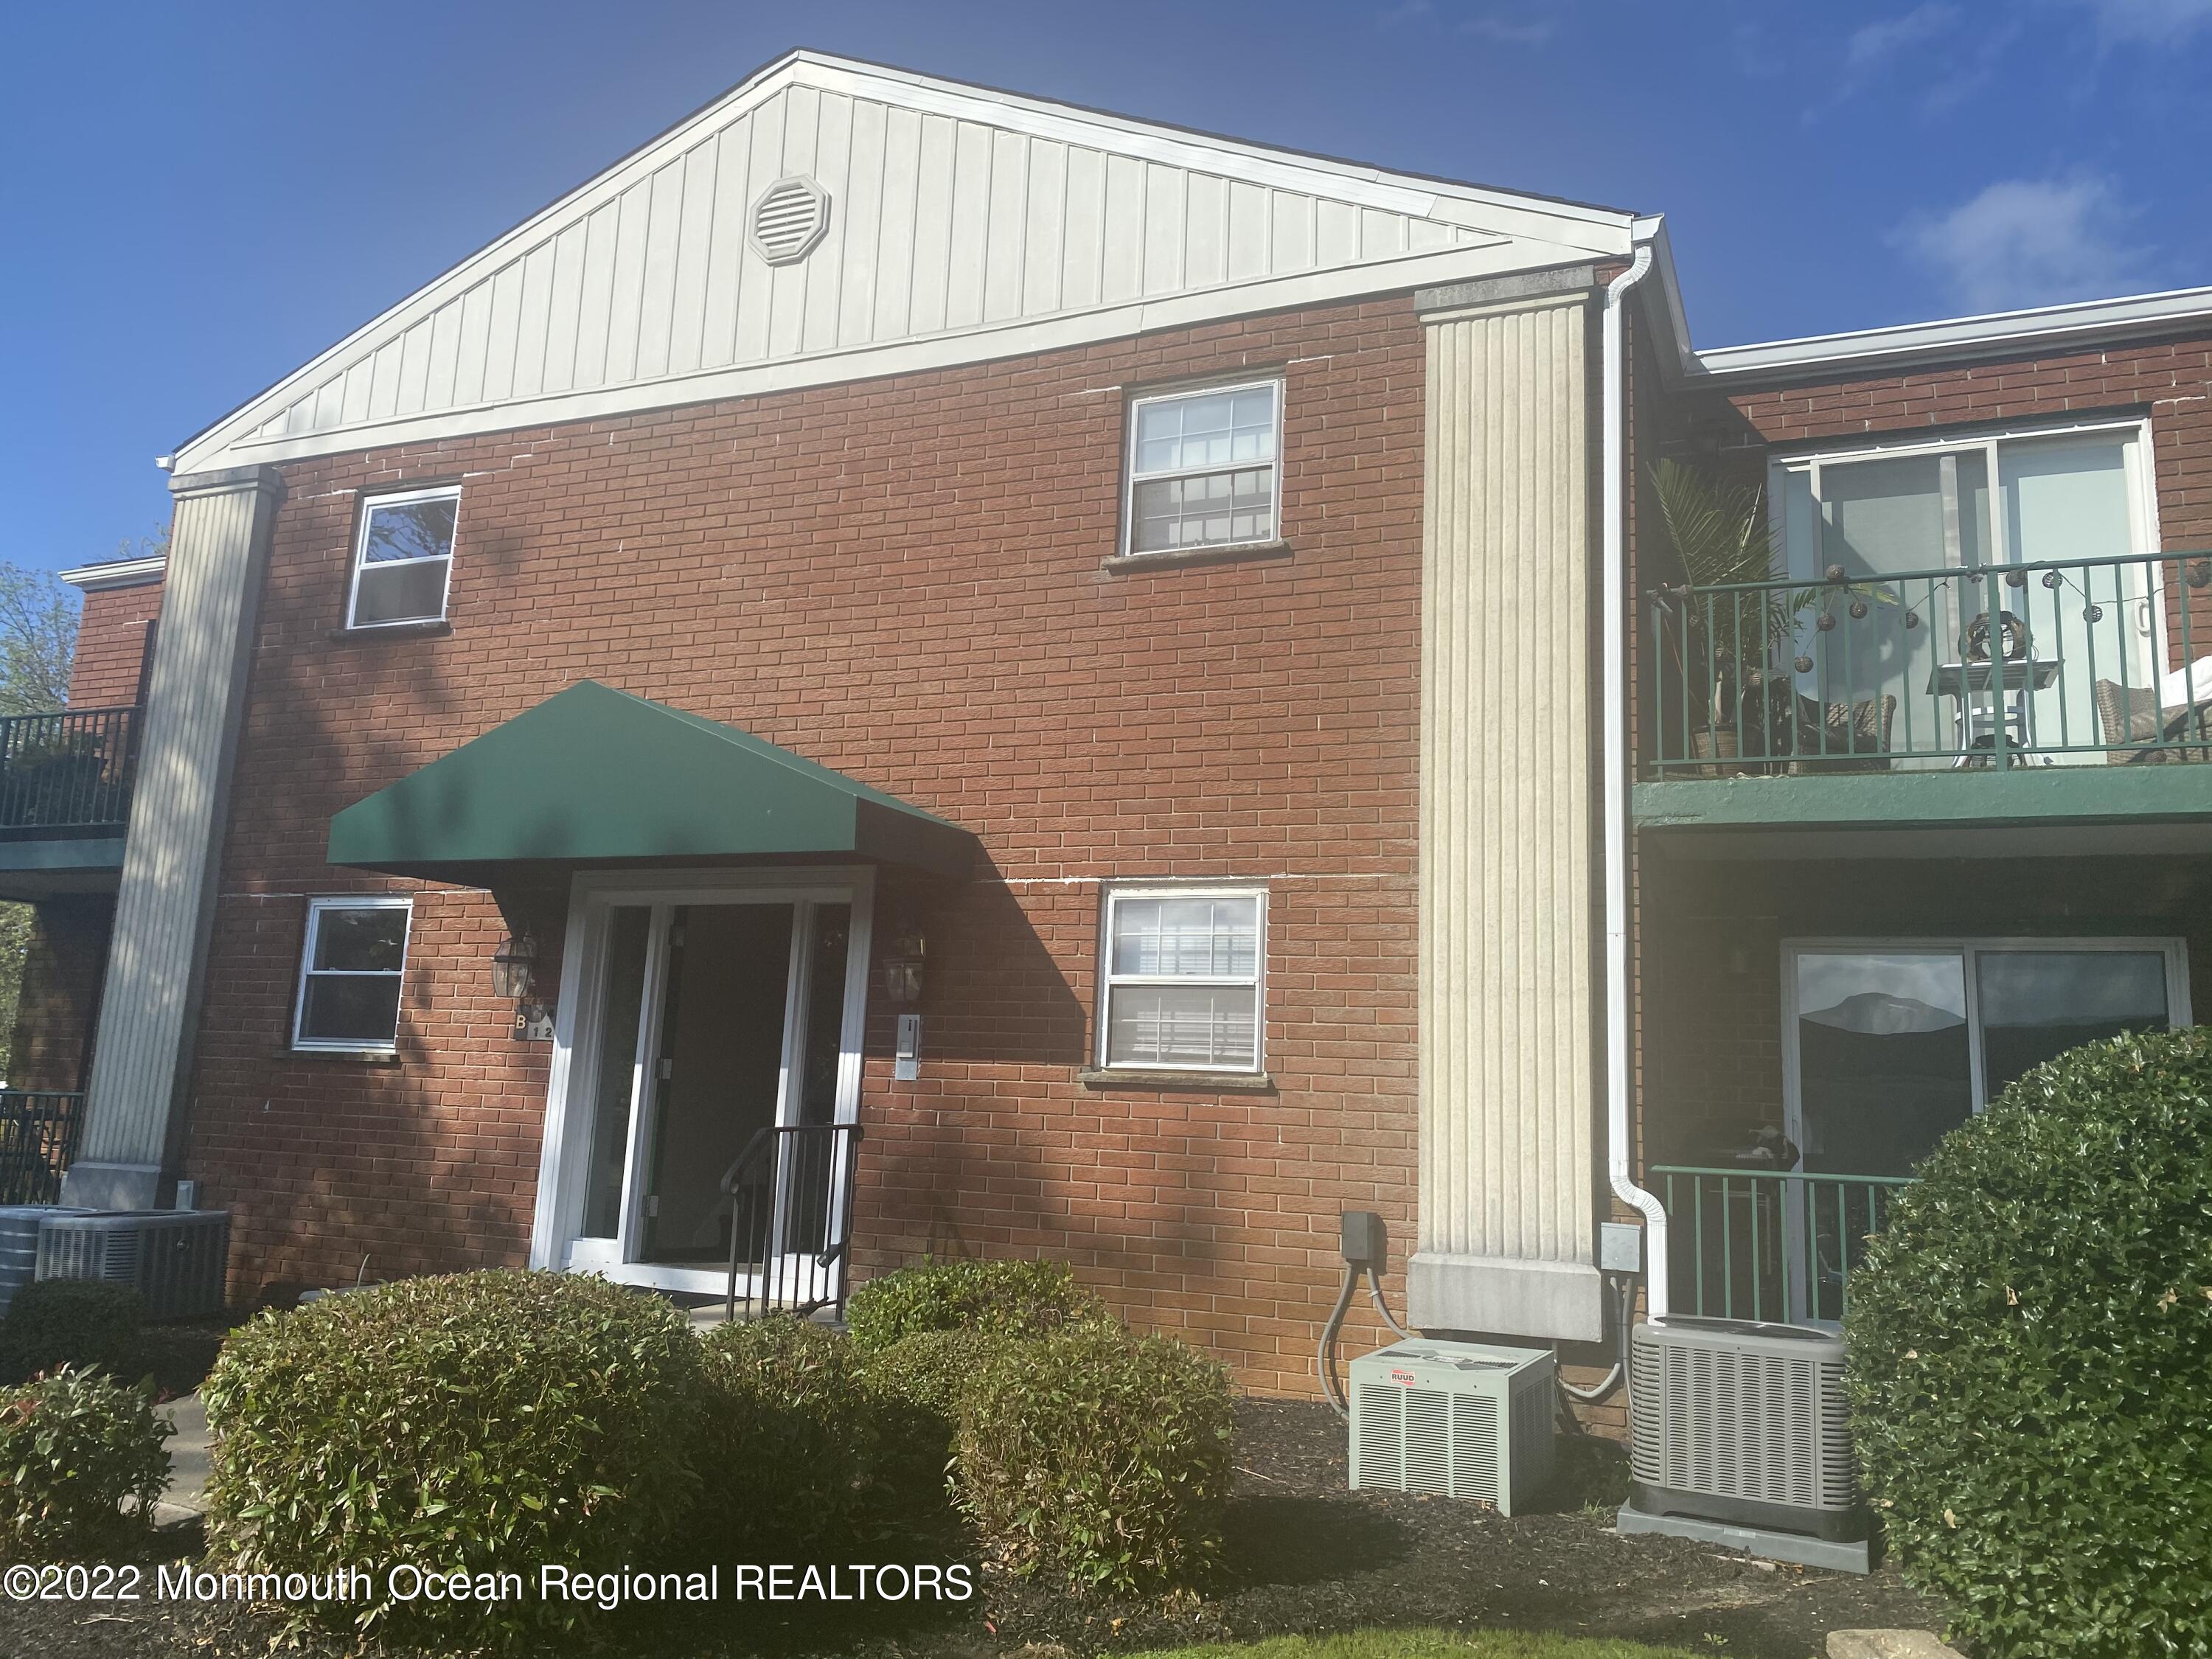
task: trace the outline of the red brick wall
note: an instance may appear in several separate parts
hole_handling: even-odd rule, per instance
[[[873,1270],[932,1249],[1061,1256],[1141,1324],[1200,1335],[1260,1389],[1307,1390],[1314,1334],[1335,1291],[1337,1212],[1377,1207],[1411,1249],[1415,1146],[1413,1032],[1422,339],[1404,299],[1212,325],[1002,364],[290,465],[270,558],[203,1017],[186,1172],[237,1214],[237,1289],[410,1272],[521,1260],[528,1244],[549,1049],[514,1040],[488,965],[504,925],[487,896],[420,886],[398,1064],[302,1059],[283,1052],[307,895],[410,888],[322,862],[330,814],[585,676],[734,724],[975,830],[992,866],[965,888],[930,884],[927,1056],[919,1082],[890,1080],[890,1013],[872,1018],[863,1089],[862,1267]],[[1085,1086],[1102,879],[1170,875],[1267,878],[1270,1095]],[[1285,558],[1114,575],[1127,388],[1155,380],[1257,369],[1285,375]],[[338,638],[356,491],[366,484],[463,480],[449,636]],[[891,876],[878,914],[911,884]]]
[[[159,580],[141,585],[88,592],[84,595],[69,696],[71,708],[88,708],[125,706],[137,702],[148,628],[160,614],[164,585]]]

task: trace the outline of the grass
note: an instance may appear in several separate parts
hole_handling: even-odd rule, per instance
[[[1504,1631],[1462,1632],[1436,1629],[1369,1629],[1323,1636],[1285,1636],[1244,1644],[1200,1644],[1139,1656],[1139,1659],[1684,1659],[1692,1650],[1655,1647],[1631,1642]]]

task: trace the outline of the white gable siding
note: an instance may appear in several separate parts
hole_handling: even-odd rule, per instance
[[[1163,320],[1105,313],[1195,300],[1199,316],[1285,303],[1285,279],[1373,271],[1336,294],[1580,259],[1626,246],[1626,216],[1419,184],[1016,100],[994,100],[936,82],[803,56],[780,65],[523,226],[184,448],[179,470],[193,471],[455,429],[481,429],[893,370],[907,362],[870,358],[884,348],[940,343],[930,362],[1036,349],[1036,325],[1094,317],[1093,338]],[[830,197],[826,234],[803,258],[771,265],[750,241],[748,216],[770,185],[793,175],[811,178]],[[785,372],[764,384],[742,372],[781,366]],[[1467,268],[1437,268],[1437,257],[1458,254]]]

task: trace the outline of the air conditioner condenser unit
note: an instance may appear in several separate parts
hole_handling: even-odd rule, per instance
[[[203,1316],[221,1312],[224,1306],[229,1233],[228,1212],[145,1211],[52,1215],[39,1226],[35,1277],[100,1280],[132,1285],[145,1297],[149,1319],[158,1321]]]
[[[1490,1504],[1507,1516],[1526,1503],[1551,1477],[1553,1449],[1554,1360],[1551,1352],[1416,1338],[1352,1360],[1350,1368],[1350,1469],[1352,1487],[1437,1494]]]
[[[1784,1324],[1694,1317],[1673,1317],[1635,1326],[1631,1338],[1632,1499],[1620,1515],[1622,1531],[1683,1531],[1766,1556],[1866,1571],[1870,1522],[1860,1496],[1846,1414],[1844,1340],[1829,1331]]]
[[[85,1211],[48,1205],[0,1206],[0,1316],[4,1314],[17,1291],[35,1278],[38,1235],[42,1223],[53,1217],[84,1214]]]

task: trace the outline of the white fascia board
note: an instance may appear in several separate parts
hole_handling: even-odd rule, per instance
[[[1588,249],[1502,240],[1485,247],[1462,247],[1095,310],[1072,316],[994,325],[918,339],[826,351],[592,392],[556,393],[359,424],[335,431],[264,439],[244,436],[221,447],[224,465],[257,465],[530,427],[546,426],[1000,360],[1250,314],[1589,261]],[[180,453],[178,476],[201,469]]]
[[[142,585],[161,580],[166,569],[166,556],[159,556],[115,561],[70,568],[56,573],[59,580],[87,592]]]
[[[2192,321],[2212,319],[2212,288],[2197,288],[1711,349],[1695,354],[1697,372],[1704,376],[1751,379],[1861,363],[1990,355],[2025,345],[2082,336],[2135,334]]]
[[[1014,94],[989,94],[912,73],[801,51],[788,55],[636,149],[574,191],[548,205],[176,447],[173,471],[180,474],[206,470],[234,447],[261,448],[240,441],[323,378],[336,361],[369,354],[411,326],[423,310],[471,289],[546,235],[555,222],[581,218],[751,106],[793,85],[848,94],[1342,201],[1496,232],[1498,235],[1573,246],[1580,256],[1628,256],[1632,214],[1424,179],[1231,140],[1181,135],[1173,130]],[[632,407],[651,407],[696,399],[676,382],[665,382],[665,395]]]

